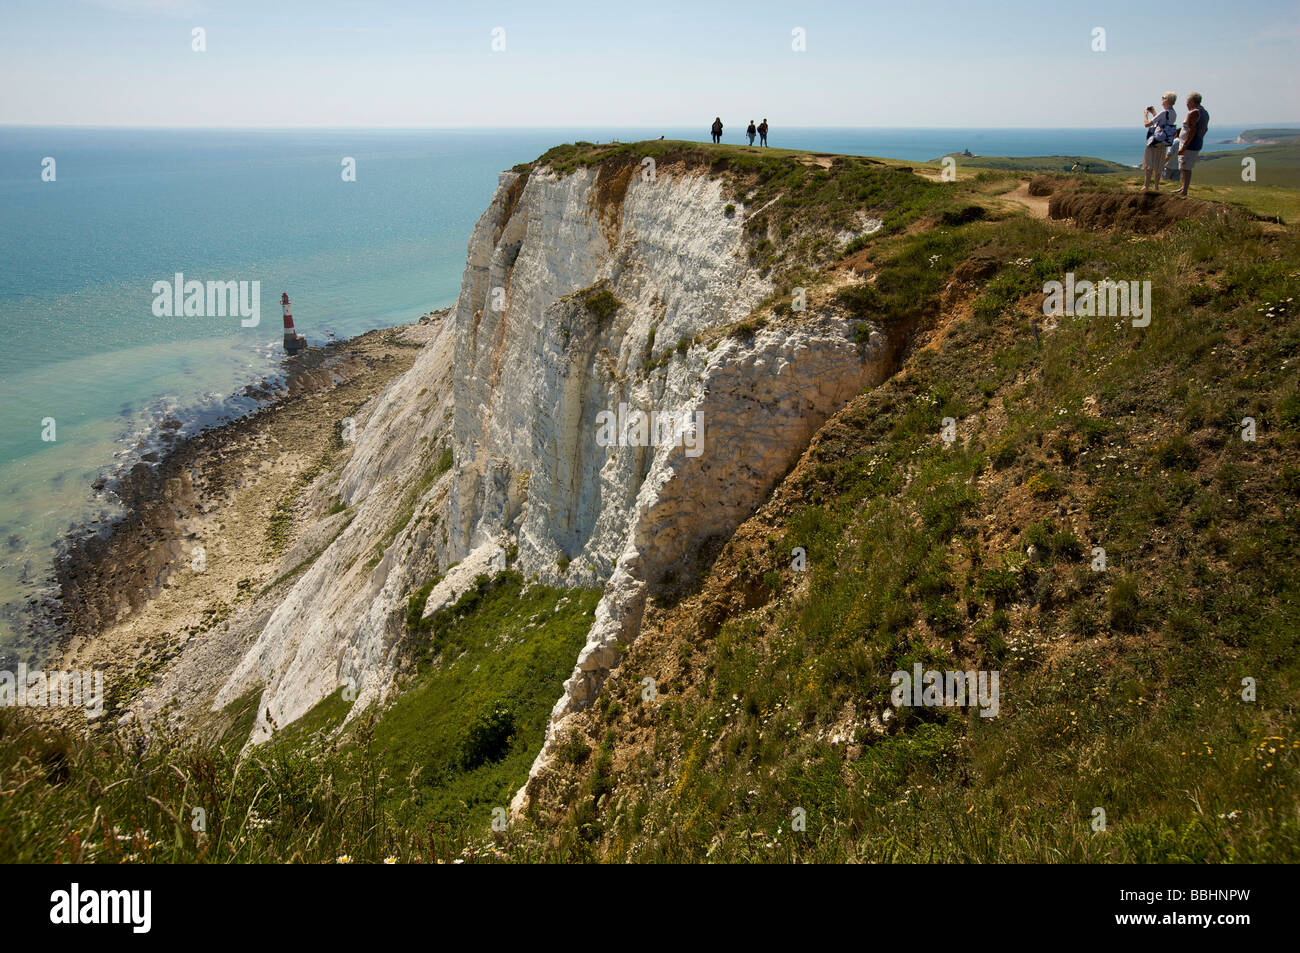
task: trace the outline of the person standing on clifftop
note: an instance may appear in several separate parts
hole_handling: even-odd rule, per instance
[[[720,143],[723,129],[723,124],[720,117],[716,117],[712,125],[711,130],[713,143]]]
[[[1208,129],[1209,115],[1202,105],[1202,96],[1198,93],[1192,93],[1187,97],[1186,104],[1189,110],[1183,128],[1178,153],[1182,187],[1173,194],[1187,196],[1190,184],[1192,171],[1203,145],[1204,136]]]
[[[755,137],[757,130],[752,118],[746,130],[746,134],[748,138],[748,142],[749,146],[753,146]]]
[[[765,117],[757,128],[760,140],[760,144],[763,148],[767,146],[767,137],[769,128],[767,119]]]
[[[1144,124],[1148,130],[1147,142],[1144,157],[1143,166],[1145,173],[1144,191],[1151,190],[1153,177],[1155,191],[1159,191],[1160,181],[1168,154],[1169,146],[1176,140],[1177,124],[1175,107],[1176,103],[1176,93],[1167,91],[1162,98],[1162,110],[1157,113],[1152,106],[1146,107],[1144,114]]]

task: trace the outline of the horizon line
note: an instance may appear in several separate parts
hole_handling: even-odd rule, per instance
[[[590,125],[430,125],[386,125],[376,126],[354,125],[192,125],[7,122],[0,121],[0,129],[28,128],[121,130],[244,131],[488,131],[619,130],[673,128],[671,124],[659,124],[618,126],[610,124]],[[891,125],[789,125],[782,128],[804,130],[924,130],[929,131],[1042,130],[1040,125],[1017,126],[1008,125],[970,126]],[[1300,129],[1300,119],[1285,123],[1226,123],[1226,128]],[[1130,129],[1130,124],[1109,125],[1054,126],[1050,129],[1077,131]]]

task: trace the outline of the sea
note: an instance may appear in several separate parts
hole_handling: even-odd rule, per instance
[[[0,655],[31,661],[37,657],[26,609],[52,592],[51,567],[58,544],[71,531],[103,531],[117,515],[112,494],[93,491],[156,446],[160,422],[173,417],[186,435],[253,409],[244,386],[275,378],[282,353],[280,294],[289,293],[297,330],[313,345],[411,321],[455,302],[468,238],[504,169],[534,158],[556,143],[666,138],[707,141],[709,118],[694,128],[255,130],[0,127]],[[966,149],[981,155],[1087,155],[1136,166],[1141,160],[1141,129],[808,129],[771,127],[770,146],[926,161]],[[260,282],[260,322],[251,328],[239,317],[158,315],[156,282],[172,283],[178,272],[187,280]],[[1216,127],[1206,148],[1226,148],[1242,129]],[[745,121],[732,121],[723,141],[741,143]]]

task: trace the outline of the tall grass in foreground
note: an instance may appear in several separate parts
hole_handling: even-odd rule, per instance
[[[135,736],[102,731],[83,736],[54,728],[22,709],[0,709],[0,862],[382,862],[445,862],[495,846],[484,840],[494,808],[508,806],[542,743],[547,716],[585,636],[598,593],[526,585],[517,572],[481,579],[454,605],[411,633],[405,649],[409,661],[398,699],[381,710],[368,710],[343,726],[352,705],[337,692],[275,735],[271,742],[240,752],[254,721],[259,690],[231,705],[224,735],[209,742],[160,729]]]

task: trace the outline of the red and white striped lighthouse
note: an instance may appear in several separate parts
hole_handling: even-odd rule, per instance
[[[282,293],[284,344],[286,352],[290,355],[295,354],[306,346],[306,340],[296,333],[290,308],[289,297],[286,292]]]

